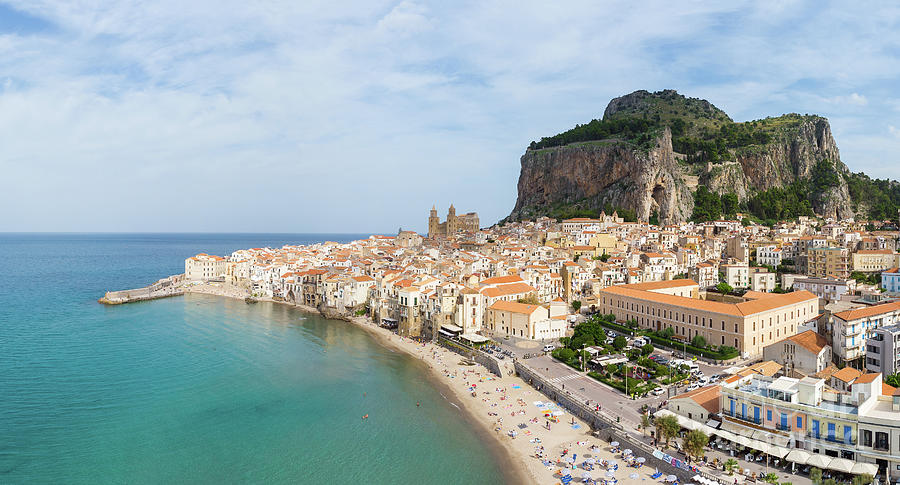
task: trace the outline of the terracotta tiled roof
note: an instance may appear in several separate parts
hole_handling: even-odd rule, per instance
[[[776,295],[766,298],[734,304],[671,295],[642,290],[634,287],[652,287],[659,283],[672,283],[670,282],[652,282],[627,285],[618,285],[605,288],[599,291],[651,301],[717,313],[739,316],[747,316],[810,300],[818,300],[815,295],[805,290]],[[674,280],[678,281],[690,281],[690,284],[698,284],[692,280]],[[665,288],[668,286],[660,286],[657,288]]]
[[[531,314],[542,306],[538,305],[533,305],[499,300],[491,305],[490,309],[524,314]]]
[[[712,414],[718,413],[720,411],[719,407],[720,389],[720,385],[709,385],[711,386],[702,387],[674,397],[673,399],[683,399],[688,398],[692,400]]]
[[[900,310],[900,301],[871,306],[835,313],[834,316],[846,321],[854,320],[892,312]]]
[[[853,383],[858,383],[862,384],[874,382],[873,381],[882,374],[879,373],[867,373],[858,377]]]
[[[814,330],[810,330],[794,335],[783,340],[789,340],[801,346],[814,354],[818,354],[825,346],[829,345],[826,338],[818,334]]]
[[[851,367],[844,367],[830,376],[846,383],[849,383],[863,374],[858,370]]]

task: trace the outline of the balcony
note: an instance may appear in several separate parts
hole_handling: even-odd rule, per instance
[[[776,429],[782,431],[788,431],[788,432],[792,430],[792,428],[790,425],[786,425],[776,424]]]
[[[723,414],[736,420],[737,420],[757,425],[761,425],[761,420],[756,420],[748,416],[747,417],[739,415],[738,413],[732,413],[729,411],[725,411]]]
[[[828,443],[839,444],[854,445],[856,444],[856,440],[852,438],[848,441],[839,436],[817,436],[810,432],[806,436],[810,439],[824,441]]]

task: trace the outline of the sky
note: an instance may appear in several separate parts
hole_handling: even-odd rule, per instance
[[[483,227],[505,217],[515,205],[519,160],[530,142],[600,117],[609,99],[638,90],[675,89],[688,96],[708,99],[738,122],[791,112],[828,116],[844,162],[855,172],[862,171],[876,178],[900,178],[900,6],[891,3],[759,1],[697,2],[361,1],[286,1],[0,0],[0,231],[119,232],[395,232],[400,228],[426,231],[428,211],[435,204],[442,219],[452,202],[459,212],[478,211]]]

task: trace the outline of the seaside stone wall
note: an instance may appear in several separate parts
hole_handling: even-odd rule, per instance
[[[161,279],[149,286],[142,288],[106,292],[103,298],[97,300],[101,303],[113,305],[139,301],[143,301],[172,296],[182,295],[185,291],[179,285],[183,280],[183,274],[174,275]]]
[[[497,359],[483,352],[456,341],[451,341],[445,338],[441,337],[436,341],[444,347],[454,352],[470,359],[483,366],[493,373],[498,376],[503,376],[503,367]]]

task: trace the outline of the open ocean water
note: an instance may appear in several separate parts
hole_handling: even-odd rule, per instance
[[[505,478],[489,449],[426,379],[426,370],[414,359],[385,349],[361,329],[283,306],[192,295],[108,308],[95,302],[107,290],[141,287],[167,275],[183,272],[183,259],[199,252],[223,255],[240,248],[353,240],[363,235],[291,234],[0,234],[0,480],[0,484],[63,483],[71,484],[126,483],[256,483],[465,484],[502,482]]]

